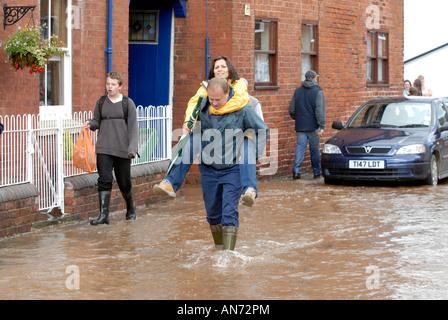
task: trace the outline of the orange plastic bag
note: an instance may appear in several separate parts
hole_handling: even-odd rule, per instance
[[[96,156],[91,140],[90,131],[87,127],[83,127],[80,133],[74,149],[73,156],[73,163],[75,167],[83,170],[89,173],[93,173],[96,168]]]

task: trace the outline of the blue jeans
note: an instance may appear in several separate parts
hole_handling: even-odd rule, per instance
[[[175,192],[176,192],[180,189],[191,166],[194,160],[199,153],[200,150],[200,135],[195,135],[191,135],[189,140],[184,147],[183,151],[179,157],[178,162],[171,171],[165,178],[172,186]],[[256,172],[256,150],[255,141],[245,137],[243,145],[241,146],[243,158],[243,161],[238,166],[240,170],[240,176],[243,194],[247,189],[248,187],[252,187],[258,195]],[[199,140],[193,140],[198,138]]]
[[[211,225],[222,224],[222,226],[232,226],[239,227],[239,216],[238,207],[241,194],[241,187],[239,174],[240,170],[237,166],[227,169],[221,170],[217,170],[210,166],[201,164],[199,166],[201,174],[201,183],[205,207],[207,215],[207,222]]]
[[[256,149],[255,140],[245,137],[243,145],[241,146],[241,150],[242,160],[239,165],[240,171],[240,176],[243,194],[246,192],[247,188],[252,187],[255,191],[258,196],[257,184],[256,171]]]
[[[175,165],[168,175],[165,178],[172,186],[175,192],[176,192],[180,189],[191,166],[194,160],[200,151],[200,134],[191,134],[189,141],[185,145]]]
[[[319,144],[320,140],[318,134],[320,129],[315,129],[317,130],[306,132],[297,132],[297,144],[293,168],[293,172],[297,173],[301,173],[301,166],[303,162],[305,155],[307,145],[309,140],[310,155],[312,167],[314,175],[320,175],[321,173]]]

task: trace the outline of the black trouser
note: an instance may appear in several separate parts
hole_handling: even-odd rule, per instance
[[[128,194],[132,190],[131,171],[131,159],[127,159],[105,154],[97,154],[97,170],[99,175],[98,182],[98,191],[112,191],[113,177],[112,170],[114,171],[115,175],[120,191],[124,194]]]

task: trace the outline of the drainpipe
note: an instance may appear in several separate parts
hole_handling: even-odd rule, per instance
[[[107,55],[107,73],[111,72],[112,66],[112,22],[113,4],[113,0],[108,0],[108,21],[107,42],[107,47],[105,51]]]
[[[209,57],[210,59],[209,51],[209,47],[208,28],[208,0],[206,0],[206,30],[205,49],[205,79],[209,78],[208,77],[209,69]]]

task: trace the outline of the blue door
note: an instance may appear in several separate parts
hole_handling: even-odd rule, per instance
[[[170,104],[169,98],[170,88],[170,68],[171,46],[171,33],[173,14],[173,8],[171,4],[154,4],[153,1],[132,0],[130,6],[130,30],[129,53],[129,97],[132,98],[136,105],[148,106],[151,105],[157,106]]]

